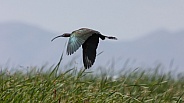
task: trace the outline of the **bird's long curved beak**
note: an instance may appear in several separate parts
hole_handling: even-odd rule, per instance
[[[56,38],[63,37],[63,35],[59,35],[59,36],[54,37],[51,41],[55,40]]]

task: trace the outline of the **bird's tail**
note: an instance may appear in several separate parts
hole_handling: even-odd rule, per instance
[[[105,36],[106,38],[111,39],[117,40],[117,38],[112,36]]]

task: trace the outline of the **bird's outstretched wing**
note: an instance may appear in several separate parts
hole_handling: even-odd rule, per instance
[[[81,37],[76,36],[72,35],[69,39],[67,47],[67,54],[69,55],[73,54],[77,49],[78,51],[78,49],[85,41],[86,40]]]
[[[72,32],[72,33],[69,39],[67,47],[67,54],[70,55],[77,51],[82,44],[91,36],[93,35],[91,34],[98,32],[91,29],[83,28],[80,29]]]
[[[98,46],[99,40],[99,36],[94,34],[88,38],[84,43],[82,46],[83,48],[83,60],[84,66],[86,69],[89,68],[94,64],[96,56],[96,50]]]

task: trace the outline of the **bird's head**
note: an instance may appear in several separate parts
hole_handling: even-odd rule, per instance
[[[52,41],[57,38],[62,37],[70,37],[71,34],[69,33],[65,33],[63,34],[55,37],[50,41]]]

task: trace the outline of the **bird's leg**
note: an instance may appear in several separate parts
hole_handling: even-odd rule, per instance
[[[117,40],[117,38],[112,36],[107,36],[100,34],[99,35],[99,36],[103,41],[106,37],[108,39],[112,39]]]
[[[111,39],[117,40],[117,38],[112,36],[105,36],[106,38]]]

